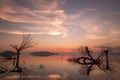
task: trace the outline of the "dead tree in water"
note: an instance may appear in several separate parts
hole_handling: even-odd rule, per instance
[[[81,56],[83,57],[79,57],[75,60],[77,61],[81,64],[87,64],[91,63],[98,64],[99,63],[100,65],[100,61],[101,55],[96,59],[95,60],[91,54],[91,52],[88,47],[85,47],[85,50],[88,56],[89,57]],[[90,62],[87,62],[88,61]]]
[[[14,44],[10,44],[11,47],[15,49],[17,54],[16,59],[15,68],[13,68],[19,70],[19,64],[20,52],[25,49],[32,47],[36,44],[30,40],[32,40],[32,39],[30,35],[24,35],[23,38],[22,43],[21,41],[20,45]]]
[[[109,60],[108,56],[109,52],[108,50],[103,50],[105,54],[106,58],[106,69],[110,69]]]
[[[80,64],[81,65],[83,65],[88,66],[86,72],[87,70],[86,74],[89,75],[90,75],[91,70],[92,72],[92,68],[95,64],[95,66],[99,66],[97,67],[103,71],[108,70],[110,70],[111,69],[109,63],[109,55],[108,57],[109,53],[109,50],[107,49],[102,50],[102,53],[98,56],[100,57],[95,58],[91,55],[91,51],[87,48],[89,47],[84,47],[84,49],[85,51],[82,50],[82,54],[84,51],[84,55],[86,52],[87,56],[81,56],[77,58],[72,58],[67,60],[70,61]],[[103,62],[102,57],[104,53],[106,61]],[[103,67],[104,63],[106,63],[105,67],[104,65]],[[79,50],[81,50],[80,47]],[[83,50],[83,47],[82,48]]]

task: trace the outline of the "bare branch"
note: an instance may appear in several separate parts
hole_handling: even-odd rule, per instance
[[[10,44],[11,47],[15,49],[20,51],[24,49],[26,49],[30,47],[32,47],[36,45],[33,41],[32,43],[32,39],[30,35],[30,34],[26,35],[23,35],[23,38],[21,43],[20,44],[20,45],[15,44],[17,45],[14,44]]]
[[[18,48],[18,46],[14,44],[10,44],[11,47],[17,50]]]

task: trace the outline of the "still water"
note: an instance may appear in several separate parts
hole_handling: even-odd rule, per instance
[[[104,69],[100,69],[97,65],[92,65],[91,69],[89,65],[83,65],[68,61],[69,57],[70,58],[74,56],[62,55],[56,55],[43,57],[37,56],[27,55],[23,55],[25,56],[21,56],[20,61],[21,62],[20,64],[23,69],[23,73],[19,73],[13,72],[7,73],[5,76],[1,77],[0,76],[0,80],[120,80],[120,59],[119,55],[112,55],[112,57],[110,59],[110,65],[111,69],[109,70]],[[89,72],[89,76],[88,74],[88,70],[90,70]]]

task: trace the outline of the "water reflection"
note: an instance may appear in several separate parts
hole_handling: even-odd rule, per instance
[[[89,76],[92,72],[97,73],[98,71],[101,72],[105,72],[105,73],[110,75],[116,73],[116,72],[120,73],[120,64],[118,62],[120,61],[115,61],[113,57],[112,56],[113,60],[111,61],[112,60],[108,61],[107,60],[107,65],[106,63],[105,59],[106,61],[105,57],[102,57],[104,58],[99,61],[92,61],[88,59],[88,61],[84,59],[86,59],[86,57],[82,57],[78,58],[74,57],[67,60],[70,62],[74,63],[78,63],[76,64],[80,65],[79,72],[81,75],[85,75]],[[109,64],[109,69],[108,67]]]
[[[84,65],[74,62],[68,61],[66,60],[72,57],[74,56],[62,56],[62,58],[58,55],[59,56],[42,57],[38,57],[32,56],[28,55],[30,56],[24,56],[22,57],[20,63],[21,61],[21,68],[22,72],[21,73],[17,72],[10,72],[5,75],[2,77],[0,77],[0,80],[114,80],[119,80],[119,70],[120,72],[118,65],[119,67],[119,63],[116,63],[119,61],[113,61],[113,63],[110,67],[110,70],[106,70],[105,64],[104,62],[102,63],[101,61],[100,69],[98,64],[93,64],[93,63]],[[12,64],[11,65],[11,67],[9,67],[7,63],[6,66],[8,70],[12,68]],[[11,63],[13,62],[11,61],[9,62],[8,60],[8,63]],[[115,68],[118,67],[118,69]],[[111,62],[110,60],[109,62]],[[115,58],[116,60],[116,57]],[[90,76],[87,76],[88,75]]]

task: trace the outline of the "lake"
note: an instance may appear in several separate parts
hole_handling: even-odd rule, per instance
[[[110,70],[107,70],[103,67],[105,67],[105,64],[102,65],[102,66],[101,70],[98,66],[99,65],[91,65],[93,66],[88,65],[84,65],[78,64],[74,62],[72,62],[67,60],[73,57],[77,57],[76,56],[70,55],[59,55],[45,56],[39,57],[41,56],[24,55],[21,55],[20,58],[20,64],[23,70],[23,73],[11,72],[4,76],[0,77],[0,80],[119,80],[120,78],[120,56],[118,55],[110,55],[109,61],[110,63]],[[103,59],[103,63],[105,62],[104,57]]]

